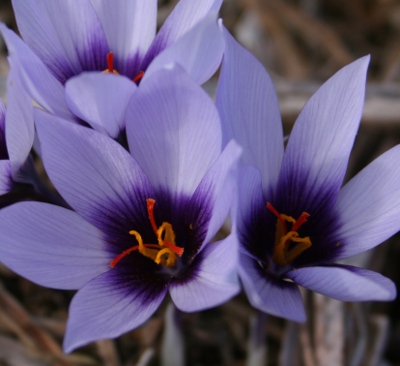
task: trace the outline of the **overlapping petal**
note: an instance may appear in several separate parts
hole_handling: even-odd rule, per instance
[[[177,307],[181,310],[188,312],[193,312],[213,307],[219,305],[228,300],[238,293],[240,289],[236,272],[237,264],[237,259],[238,243],[235,235],[231,235],[222,241],[207,244],[199,256],[201,257],[201,263],[194,278],[182,284],[178,282],[172,283],[169,290],[172,299]]]
[[[144,77],[143,82],[155,72],[166,65],[173,63],[177,63],[182,66],[191,77],[199,84],[201,84],[208,80],[215,72],[220,64],[223,52],[223,40],[216,21],[216,14],[210,14],[201,21],[194,27],[175,42],[155,57],[147,69]]]
[[[80,0],[78,7],[75,0],[33,0],[28,2],[21,0],[13,0],[13,5],[19,30],[24,40],[58,79],[59,81],[64,82],[70,77],[86,70],[101,70],[106,68],[106,56],[109,51],[105,35],[99,20],[89,0]]]
[[[11,190],[12,186],[12,182],[11,165],[9,160],[0,160],[0,195],[7,193]]]
[[[126,131],[131,154],[140,165],[155,188],[167,189],[172,194],[186,193],[191,196],[211,165],[221,153],[221,129],[218,113],[211,99],[181,68],[176,65],[169,69],[160,70],[140,86],[128,106],[126,117]]]
[[[124,273],[117,269],[111,269],[86,284],[75,296],[70,306],[69,317],[63,347],[65,352],[70,352],[76,348],[98,339],[114,338],[144,323],[156,310],[162,301],[167,291],[167,286],[149,285],[149,281],[142,282],[143,273],[134,274],[135,268]]]
[[[305,201],[315,206],[322,203],[326,207],[332,206],[341,187],[350,154],[361,117],[364,101],[366,73],[370,57],[366,56],[343,68],[320,87],[303,108],[292,130],[282,163],[282,168],[278,184],[286,196],[287,206],[297,207],[300,196],[303,207]]]
[[[239,264],[239,274],[244,288],[250,302],[255,308],[270,314],[283,317],[295,321],[306,321],[305,313],[301,295],[298,286],[291,282],[280,279],[262,270],[257,261],[247,256],[246,254],[240,253]]]
[[[120,132],[124,129],[125,113],[128,103],[137,88],[135,83],[125,77],[111,74],[84,73],[67,81],[65,91],[67,104],[73,113],[80,118],[91,125],[91,127],[101,132],[106,133],[112,137],[117,138]]]
[[[132,72],[139,72],[139,70],[132,70],[132,66],[138,68],[142,60],[155,36],[156,29],[157,9],[157,0],[151,0],[142,1],[138,0],[107,1],[99,0],[90,0],[100,20],[106,36],[110,51],[114,52],[115,67],[119,73],[133,77]]]
[[[340,214],[341,226],[338,231],[338,236],[343,238],[342,249],[337,259],[343,259],[365,251],[374,247],[396,233],[400,228],[400,167],[398,163],[400,159],[400,146],[396,146],[379,157],[365,168],[356,176],[341,190],[335,207]]]
[[[102,239],[102,233],[74,212],[54,205],[34,202],[21,202],[0,210],[0,238],[2,244],[0,248],[0,260],[10,268],[19,274],[43,286],[61,289],[77,289],[82,287],[85,283],[109,268],[110,255],[105,251],[105,245]]]
[[[258,167],[262,173],[262,182],[265,192],[271,193],[276,187],[283,154],[283,133],[279,107],[276,93],[270,77],[256,58],[236,42],[224,27],[223,32],[225,43],[225,53],[218,86],[216,104],[221,116],[223,128],[223,136],[225,143],[234,137],[243,148],[242,162]]]
[[[18,73],[21,80],[29,95],[42,107],[51,112],[68,119],[75,119],[69,110],[64,98],[64,87],[51,73],[39,58],[15,33],[7,28],[4,24],[0,24],[0,31],[6,42],[8,50],[10,54],[9,61],[11,68]]]
[[[300,268],[286,273],[285,275],[296,283],[304,287],[332,298],[344,301],[366,301],[379,300],[384,301],[393,300],[396,295],[396,288],[392,281],[381,275],[375,272],[352,266],[336,265],[334,266],[320,266]]]
[[[262,203],[264,203],[264,197],[262,193],[262,179],[260,171],[252,166],[248,165],[239,167],[238,182],[238,190],[237,205],[233,212],[233,218],[237,221],[239,230],[247,230],[245,226],[253,211]]]
[[[6,116],[6,110],[4,105],[2,101],[0,99],[0,159],[8,159],[8,155],[6,139],[6,131],[5,133],[6,127],[6,122],[5,124]]]
[[[52,182],[63,197],[73,208],[94,225],[101,225],[112,217],[127,220],[135,215],[137,205],[141,205],[150,197],[154,196],[147,178],[128,152],[112,139],[96,131],[80,126],[72,124],[59,118],[38,110],[35,118],[42,151],[44,164]]]
[[[213,204],[212,214],[208,224],[207,233],[203,245],[207,245],[213,238],[226,220],[237,190],[236,183],[237,178],[235,169],[242,150],[235,141],[231,141],[226,147],[217,160],[212,166],[200,183],[193,196],[194,201],[199,200],[199,206],[202,207],[201,202],[206,196]]]
[[[161,28],[150,47],[143,64],[143,68],[147,68],[148,66],[155,56],[174,43],[197,24],[201,20],[211,13],[217,13],[219,10],[223,0],[204,0],[200,1],[192,0],[180,0]]]
[[[11,171],[14,181],[25,182],[30,182],[29,178],[20,173],[20,169],[26,161],[33,145],[34,137],[34,132],[33,109],[31,98],[26,93],[22,86],[19,76],[16,70],[12,68],[8,77],[7,86],[8,97],[7,102],[6,127],[5,133],[7,144],[7,148],[11,166]]]

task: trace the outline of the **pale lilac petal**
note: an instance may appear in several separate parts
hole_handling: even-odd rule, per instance
[[[163,300],[167,290],[167,286],[162,286],[158,283],[150,286],[147,278],[142,278],[140,274],[136,274],[129,271],[122,273],[116,269],[112,269],[96,278],[84,286],[74,297],[70,307],[66,333],[63,346],[65,352],[70,352],[76,348],[96,340],[114,338],[141,325],[153,314]]]
[[[0,159],[8,159],[9,156],[7,148],[6,137],[6,131],[5,133],[6,127],[6,122],[5,124],[6,118],[6,111],[5,107],[3,103],[0,98]]]
[[[233,138],[243,147],[242,163],[253,165],[262,172],[262,182],[265,192],[271,193],[276,187],[284,150],[282,126],[277,96],[271,79],[263,67],[253,55],[238,44],[224,27],[223,32],[225,43],[225,51],[217,91],[216,105],[220,113],[223,129],[223,137],[225,142]]]
[[[360,268],[351,266],[327,266],[309,267],[296,269],[286,273],[285,275],[299,285],[332,298],[343,301],[374,301],[372,300],[386,301],[393,300],[396,296],[396,288],[393,282],[387,278],[375,272]]]
[[[216,19],[216,14],[211,14],[201,21],[192,29],[173,44],[160,53],[150,64],[145,73],[142,83],[146,82],[147,78],[161,68],[172,63],[177,63],[183,67],[186,71],[197,83],[201,84],[208,80],[216,71],[220,64],[224,48],[222,36],[219,30]]]
[[[11,165],[9,160],[0,160],[0,195],[7,193],[11,190],[12,186]]]
[[[11,167],[11,171],[14,181],[27,182],[27,178],[20,174],[20,169],[26,161],[33,145],[34,137],[34,126],[32,101],[23,88],[18,74],[14,68],[12,68],[8,77],[7,86],[7,91],[8,95],[7,100],[6,129],[6,136],[7,146]]]
[[[340,213],[341,226],[338,231],[338,237],[343,238],[341,254],[337,259],[343,259],[358,254],[376,246],[400,230],[400,144],[385,153],[370,164],[355,177],[340,191],[336,205],[336,211]]]
[[[249,257],[245,254],[241,252],[239,260],[239,274],[249,301],[254,307],[269,314],[295,321],[302,322],[306,320],[304,307],[299,289],[296,284],[275,277],[261,268],[257,261]]]
[[[142,206],[146,199],[154,196],[149,185],[147,178],[126,150],[119,144],[109,137],[91,129],[73,124],[41,111],[37,110],[35,117],[45,168],[52,182],[63,197],[74,209],[89,221],[96,226],[106,224],[111,220],[129,220],[130,215],[135,215],[136,205]]]
[[[106,251],[101,232],[74,212],[60,207],[44,203],[30,202],[21,202],[0,210],[0,261],[14,271],[30,280],[43,286],[61,289],[77,289],[81,287],[88,281],[109,269],[110,256]]]
[[[349,156],[359,124],[361,118],[364,100],[367,67],[369,62],[369,56],[366,56],[343,68],[320,87],[303,108],[292,130],[283,160],[281,174],[278,183],[284,192],[288,207],[296,207],[300,196],[302,202],[312,202],[317,198],[325,207],[332,206],[340,189],[347,166]]]
[[[75,119],[69,110],[65,101],[63,85],[53,76],[49,70],[32,50],[12,31],[7,28],[4,24],[0,24],[0,31],[7,45],[8,50],[10,54],[9,61],[11,68],[17,72],[26,89],[27,93],[41,106],[45,109],[51,112],[69,119]]]
[[[128,106],[126,117],[126,131],[131,154],[145,172],[155,188],[163,188],[174,194],[186,193],[191,196],[209,168],[221,153],[221,129],[218,113],[211,99],[181,68],[175,66],[171,69],[161,70],[155,74],[145,83],[141,84]]]
[[[193,196],[193,199],[201,201],[206,197],[213,203],[212,215],[208,224],[207,233],[203,245],[207,245],[216,234],[226,220],[233,201],[237,192],[236,182],[237,178],[236,173],[236,166],[241,153],[241,148],[237,145],[235,141],[231,141],[223,151],[220,156],[207,173],[200,183]]]
[[[207,309],[222,304],[237,294],[240,290],[237,274],[237,237],[232,234],[224,240],[206,245],[199,256],[201,256],[201,262],[199,267],[195,276],[187,282],[172,282],[169,291],[174,304],[181,310],[187,312],[192,312]]]
[[[238,187],[238,208],[233,212],[233,217],[241,231],[246,229],[246,223],[249,219],[248,215],[252,212],[255,207],[259,207],[261,203],[266,206],[267,203],[263,195],[262,188],[262,177],[260,171],[252,166],[241,166],[239,170]]]
[[[138,67],[155,36],[156,29],[157,9],[157,0],[124,0],[116,1],[90,0],[102,24],[110,49],[114,53],[115,67],[120,74],[126,75],[130,72],[129,68],[132,62]]]
[[[200,1],[194,0],[180,0],[161,28],[153,42],[144,61],[144,67],[147,67],[154,57],[158,55],[162,51],[174,43],[197,24],[201,20],[209,14],[218,12],[222,4],[222,0],[204,0]]]
[[[92,6],[88,0],[80,0],[78,7],[75,0],[64,0],[60,1],[48,0],[13,0],[13,5],[19,30],[24,40],[35,53],[40,57],[43,62],[52,72],[55,77],[62,83],[72,76],[86,70],[96,70],[100,71],[106,69],[106,56],[109,51],[105,36],[99,20]]]
[[[74,114],[89,124],[98,131],[108,133],[112,138],[117,138],[119,134],[124,128],[124,120],[126,107],[131,97],[137,88],[135,83],[125,77],[111,74],[88,73],[84,73],[76,77],[70,78],[66,84],[66,100],[69,107]]]

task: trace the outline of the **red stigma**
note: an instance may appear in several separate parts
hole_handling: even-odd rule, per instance
[[[281,223],[284,231],[284,234],[287,234],[288,230],[287,229],[286,221],[285,220],[274,207],[271,203],[267,202],[266,208],[274,214]]]
[[[144,71],[140,71],[133,79],[132,81],[136,83],[137,83],[142,79],[144,75]]]
[[[110,73],[114,73],[114,67],[113,62],[114,56],[113,52],[109,52],[106,57],[107,61],[108,71]]]
[[[174,266],[176,261],[176,255],[180,257],[184,254],[184,248],[178,247],[175,243],[175,235],[170,223],[165,222],[158,228],[154,216],[154,212],[155,200],[150,198],[146,200],[147,211],[149,220],[154,233],[158,240],[158,244],[143,243],[141,235],[135,230],[131,230],[128,234],[135,236],[138,245],[133,246],[124,251],[116,257],[110,262],[110,267],[114,268],[119,261],[134,251],[138,250],[143,255],[153,260],[158,264],[163,264],[169,267]],[[162,262],[162,254],[169,254],[168,258]]]
[[[293,225],[291,231],[293,231],[297,232],[300,227],[306,222],[308,217],[311,215],[306,212],[303,212]]]
[[[148,199],[146,200],[148,215],[153,231],[157,237],[157,231],[158,229],[155,221],[154,214],[154,206],[156,201],[153,199]]]

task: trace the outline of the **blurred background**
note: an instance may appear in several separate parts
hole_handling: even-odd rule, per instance
[[[390,303],[343,303],[304,291],[303,295],[308,314],[308,322],[298,324],[259,314],[251,307],[243,294],[218,308],[196,314],[181,314],[168,307],[169,318],[164,316],[169,301],[143,326],[115,340],[98,341],[69,355],[62,355],[61,345],[72,292],[50,290],[35,285],[19,277],[0,264],[0,366],[71,365],[143,366],[160,364],[178,366],[183,359],[186,365],[234,366],[281,365],[285,366],[376,365],[400,365],[400,299]],[[381,153],[400,142],[400,0],[225,0],[220,13],[225,25],[243,45],[256,55],[272,76],[278,93],[283,118],[285,133],[289,134],[292,125],[305,102],[321,84],[343,66],[364,55],[371,54],[366,101],[363,119],[350,162],[347,180]],[[350,263],[378,271],[400,285],[400,242],[398,235],[374,250],[352,259]],[[0,69],[0,96],[5,99],[8,68],[6,47],[1,42]],[[0,0],[0,21],[17,30],[10,1]],[[159,0],[158,24],[161,25],[178,0]],[[216,90],[216,77],[205,86],[211,95]]]

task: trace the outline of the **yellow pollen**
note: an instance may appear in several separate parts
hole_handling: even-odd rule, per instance
[[[176,246],[175,239],[175,234],[171,224],[167,222],[163,222],[161,226],[157,228],[154,216],[154,211],[155,199],[146,199],[148,215],[150,222],[157,239],[158,244],[144,244],[141,235],[135,230],[128,231],[130,235],[134,236],[138,244],[124,251],[110,262],[110,266],[113,268],[123,258],[137,249],[141,254],[159,264],[170,268],[175,266],[177,261],[177,256],[182,256],[184,251],[183,248]]]
[[[277,263],[284,266],[289,264],[302,253],[312,245],[310,237],[300,238],[298,232],[299,228],[305,223],[310,215],[306,212],[303,212],[297,220],[290,216],[284,214],[280,214],[270,203],[267,203],[267,207],[277,218],[275,240],[272,260]],[[287,229],[286,221],[292,225],[291,230]]]

